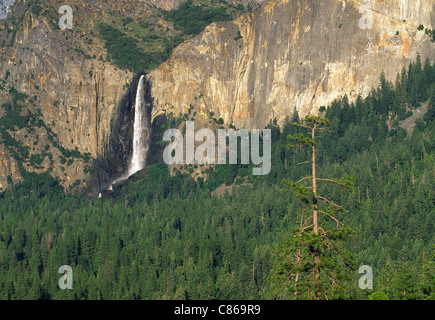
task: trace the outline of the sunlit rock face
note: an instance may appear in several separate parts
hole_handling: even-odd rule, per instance
[[[39,108],[45,125],[50,128],[57,137],[57,142],[64,148],[78,151],[83,154],[89,153],[91,158],[100,159],[104,167],[117,166],[110,158],[121,163],[124,159],[119,155],[127,152],[118,147],[121,139],[117,135],[123,119],[123,104],[130,105],[134,104],[135,87],[131,85],[133,77],[131,72],[117,68],[108,62],[87,58],[73,50],[62,32],[54,30],[54,25],[43,15],[37,16],[27,9],[27,0],[15,1],[16,17],[22,17],[12,45],[0,48],[0,79],[7,79],[7,84],[30,97],[34,97],[35,105],[26,104],[25,108],[32,112]],[[24,145],[30,147],[30,154],[40,154],[48,144],[47,152],[53,155],[53,163],[45,159],[39,170],[24,166],[27,171],[42,172],[53,166],[52,176],[60,179],[63,186],[68,187],[79,179],[84,182],[80,184],[85,190],[88,186],[86,182],[93,178],[84,168],[89,165],[78,159],[68,166],[59,164],[60,152],[50,144],[46,130],[39,128],[33,133],[29,133],[24,129],[9,133]],[[21,179],[15,159],[6,152],[4,146],[0,144],[0,188],[6,189],[9,175],[15,183]],[[7,44],[12,36],[7,27],[0,25],[0,44],[5,40]],[[0,106],[11,99],[7,92],[0,90]],[[133,99],[124,100],[134,89]],[[0,116],[5,111],[0,108]]]
[[[353,101],[359,93],[363,96],[379,84],[379,75],[383,70],[388,80],[394,80],[397,74],[420,54],[422,62],[428,56],[433,63],[435,48],[428,35],[417,29],[422,24],[424,28],[435,29],[435,5],[432,0],[406,0],[362,1],[340,0],[233,0],[233,4],[249,5],[257,9],[230,22],[212,24],[199,35],[176,48],[170,59],[145,77],[147,96],[152,107],[152,126],[163,124],[161,114],[194,114],[204,125],[211,116],[238,127],[261,128],[275,117],[280,125],[296,109],[301,115],[318,112],[318,108],[345,94]],[[29,148],[31,156],[39,154],[45,150],[52,155],[52,162],[47,156],[37,170],[24,164],[27,171],[44,172],[51,169],[50,174],[60,180],[65,189],[80,192],[107,182],[109,178],[126,172],[131,151],[133,108],[140,75],[116,67],[107,61],[85,56],[77,52],[65,32],[54,29],[55,25],[47,15],[36,15],[29,9],[30,0],[16,0],[11,14],[16,18],[16,29],[11,19],[0,20],[0,50],[0,79],[34,100],[24,107],[35,114],[39,108],[42,120],[56,136],[56,142],[64,148],[89,154],[102,170],[93,175],[85,169],[90,165],[78,158],[70,165],[60,163],[62,154],[50,141],[47,130],[38,126],[31,134],[24,128],[9,133],[13,138]],[[6,189],[10,183],[22,182],[18,162],[0,141],[0,189]],[[125,1],[88,0],[78,8],[92,20],[88,5],[122,11]],[[0,118],[6,112],[1,106],[12,98],[7,89],[2,90],[0,82]],[[153,4],[164,8],[164,1],[143,0],[152,8]],[[78,180],[82,181],[77,189],[68,189]],[[170,1],[174,5],[182,1]]]
[[[433,60],[435,43],[430,42],[430,37],[417,29],[420,24],[432,30],[435,24],[435,5],[432,0],[370,1],[330,0],[272,0],[253,12],[242,16],[233,22],[212,24],[201,34],[177,48],[170,59],[147,76],[152,85],[151,93],[154,100],[154,116],[164,113],[184,114],[192,105],[197,113],[206,117],[212,112],[215,118],[222,117],[225,123],[241,127],[264,127],[270,120],[276,118],[280,124],[296,109],[300,114],[317,113],[320,106],[327,104],[346,93],[351,101],[359,94],[363,96],[379,84],[379,75],[383,70],[390,81],[420,53],[422,61],[427,57]]]

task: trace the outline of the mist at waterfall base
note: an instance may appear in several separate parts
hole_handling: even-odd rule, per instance
[[[130,176],[143,169],[146,164],[146,157],[148,152],[151,127],[145,101],[144,93],[144,75],[142,75],[139,80],[136,94],[134,122],[133,127],[133,152],[127,171],[119,177],[111,181],[106,189],[113,192],[113,186],[122,181],[127,180]],[[101,198],[103,194],[99,193],[99,197]]]

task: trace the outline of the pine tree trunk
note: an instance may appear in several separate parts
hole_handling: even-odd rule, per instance
[[[316,160],[315,137],[315,126],[312,130],[312,139],[313,143],[312,148],[312,174],[313,196],[313,229],[315,234],[318,234],[318,215],[317,192],[316,169]],[[319,255],[318,248],[314,246],[314,253],[313,251],[314,260],[313,271],[315,278],[315,286],[314,290],[315,290],[314,294],[316,299],[320,299],[319,285],[320,279],[320,270],[318,266],[320,261],[320,257]]]
[[[314,141],[315,135],[315,130],[313,127],[312,132],[313,145],[312,148],[312,174],[313,196],[313,225],[314,231],[317,236],[318,232],[318,216],[317,197],[317,193],[316,172],[316,159],[315,157],[316,153]]]

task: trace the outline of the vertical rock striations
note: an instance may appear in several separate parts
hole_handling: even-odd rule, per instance
[[[152,106],[152,126],[158,126],[165,121],[165,113],[184,114],[192,112],[206,120],[211,116],[238,127],[261,128],[275,117],[280,125],[296,109],[300,114],[317,113],[318,108],[345,94],[352,100],[359,94],[364,95],[379,84],[379,76],[382,70],[390,81],[420,53],[421,59],[435,59],[435,44],[425,32],[417,29],[422,24],[424,28],[435,29],[435,5],[432,0],[230,0],[230,4],[250,6],[258,9],[231,22],[212,24],[196,37],[178,46],[169,60],[144,77],[146,104]],[[137,16],[155,6],[169,9],[183,2],[150,0],[134,3],[127,1],[74,1],[75,20],[83,29],[63,30],[57,29],[57,2],[45,2],[43,10],[32,0],[16,0],[11,16],[6,21],[0,19],[0,117],[5,117],[0,125],[2,132],[0,144],[0,189],[4,189],[12,182],[22,182],[21,171],[48,172],[61,181],[66,190],[97,191],[112,179],[127,171],[132,149],[134,106],[140,74],[134,76],[132,72],[120,69],[105,61],[104,47],[90,32],[103,11],[117,12],[123,17]],[[360,28],[361,9],[364,4],[373,16],[372,29]],[[10,120],[28,116],[34,122],[30,125],[11,125]],[[20,114],[11,116],[10,102],[14,95],[20,105]],[[149,152],[153,162],[162,155]],[[151,140],[162,139],[153,133]],[[91,47],[87,54],[81,49]]]
[[[76,150],[82,154],[87,154],[98,162],[99,166],[108,170],[124,170],[120,153],[125,151],[120,140],[122,121],[118,120],[131,108],[130,90],[129,86],[133,76],[131,72],[118,69],[110,63],[86,57],[73,47],[64,33],[69,32],[70,40],[74,31],[54,30],[55,24],[42,14],[38,16],[30,10],[25,10],[28,1],[20,0],[15,5],[16,15],[22,20],[17,22],[13,43],[0,49],[0,79],[6,79],[6,87],[0,93],[0,105],[11,100],[7,90],[11,87],[29,97],[34,97],[34,105],[29,103],[24,106],[33,112],[40,108],[41,118],[47,127],[56,135],[56,140],[63,149]],[[15,137],[29,146],[32,154],[41,152],[42,148],[47,145],[47,150],[52,156],[52,176],[59,178],[64,186],[68,187],[77,180],[86,181],[104,179],[105,172],[92,177],[84,168],[91,165],[77,159],[70,165],[59,163],[62,154],[47,141],[40,139],[48,134],[43,132],[34,137],[36,146],[30,139],[26,140],[20,134]],[[0,148],[0,162],[8,162],[7,170],[0,169],[0,188],[7,188],[7,178],[15,168],[16,164],[14,159],[4,156]],[[0,42],[9,42],[12,37],[8,26],[0,30]],[[85,189],[91,187],[86,182],[81,186]],[[48,170],[49,166],[42,162],[43,167]],[[33,172],[33,168],[25,168]]]
[[[148,75],[152,88],[151,94],[154,100],[154,117],[161,113],[170,112],[183,114],[192,105],[199,114],[206,118],[212,111],[216,118],[222,117],[225,123],[241,127],[264,127],[270,119],[276,118],[280,124],[296,109],[302,115],[317,111],[320,106],[327,105],[336,98],[347,94],[352,101],[358,94],[365,95],[379,83],[379,76],[383,69],[387,78],[393,81],[397,73],[420,53],[422,60],[426,58],[434,59],[434,44],[427,35],[416,29],[421,24],[433,30],[435,26],[435,5],[431,0],[371,1],[341,0],[272,0],[256,11],[242,16],[233,22],[212,24],[202,33],[193,39],[181,45],[175,50],[170,59]],[[373,29],[360,29],[359,22],[363,14],[359,12],[360,7],[368,2],[373,16]]]

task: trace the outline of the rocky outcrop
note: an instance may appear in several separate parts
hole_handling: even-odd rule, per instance
[[[317,112],[320,106],[327,105],[335,99],[347,94],[351,102],[359,93],[363,96],[379,84],[379,76],[383,69],[388,80],[394,80],[397,73],[420,53],[422,59],[434,59],[435,45],[425,33],[416,29],[421,24],[428,29],[435,29],[435,5],[432,0],[370,1],[342,0],[272,0],[256,11],[242,16],[233,22],[211,24],[202,34],[178,47],[169,60],[150,73],[148,78],[152,85],[152,96],[154,100],[154,116],[164,113],[184,114],[192,105],[198,114],[207,117],[212,111],[216,118],[222,117],[225,123],[241,127],[262,128],[274,117],[281,123],[296,109],[301,115]],[[366,14],[372,14],[372,25],[368,26],[362,9],[364,5],[369,8]]]
[[[227,0],[227,2],[233,5],[238,5],[240,4],[244,6],[244,7],[248,7],[248,6],[252,9],[256,9],[260,7],[262,5],[268,1],[266,0]]]
[[[202,116],[198,123],[208,124],[211,116],[238,127],[262,128],[272,119],[276,118],[280,124],[297,109],[300,114],[317,113],[318,108],[345,94],[352,100],[359,94],[364,96],[379,83],[379,75],[383,69],[387,78],[393,80],[398,72],[420,53],[422,59],[434,59],[434,45],[424,31],[417,30],[419,25],[433,30],[435,25],[435,4],[430,0],[373,1],[339,0],[234,0],[229,3],[261,7],[230,22],[212,24],[199,35],[176,48],[169,60],[146,76],[149,102],[153,104],[153,126],[158,129],[168,113]],[[120,17],[138,17],[154,5],[164,7],[165,1],[141,1],[137,4],[129,1],[110,1],[96,0],[74,3],[75,21],[80,21],[81,29],[61,30],[56,27],[59,16],[53,2],[43,2],[52,8],[41,12],[37,7],[29,9],[30,0],[17,0],[12,13],[13,18],[0,22],[0,118],[8,112],[1,105],[10,101],[13,90],[24,94],[22,116],[29,112],[36,114],[41,121],[33,129],[22,127],[7,131],[7,135],[16,140],[20,148],[29,150],[30,163],[21,163],[7,145],[0,143],[0,188],[5,189],[9,183],[22,181],[21,169],[36,172],[49,171],[53,177],[59,178],[68,191],[96,191],[111,177],[115,177],[125,170],[131,147],[132,110],[139,76],[118,68],[105,61],[104,49],[97,37],[92,37],[89,32],[100,14],[107,11],[119,13]],[[361,28],[362,5],[368,6],[373,17],[372,28]],[[70,150],[85,156],[66,157]],[[86,42],[91,43],[89,51],[82,51]],[[156,134],[152,137],[157,144],[160,138]],[[162,155],[152,154],[154,161]],[[89,167],[97,168],[93,174]],[[182,1],[171,1],[176,5]]]
[[[74,36],[71,30],[55,30],[55,24],[46,16],[37,16],[30,10],[24,10],[27,1],[17,1],[15,10],[21,10],[23,15],[14,37],[13,45],[0,50],[0,79],[7,79],[8,88],[12,87],[30,97],[35,97],[35,106],[26,105],[33,113],[39,107],[43,121],[57,137],[57,141],[63,148],[77,151],[101,162],[101,166],[116,169],[111,160],[120,155],[113,155],[115,149],[124,154],[128,151],[122,149],[121,142],[113,135],[120,125],[119,117],[127,111],[121,111],[123,101],[128,105],[132,100],[124,98],[130,95],[129,87],[134,75],[128,71],[118,69],[109,63],[87,57],[75,49],[73,41]],[[50,146],[50,151],[53,155],[53,168],[52,175],[60,178],[64,186],[68,187],[77,180],[88,181],[93,178],[83,169],[87,166],[77,158],[73,165],[64,165],[64,171],[58,170],[60,166],[58,159],[59,152]],[[15,168],[14,160],[1,151],[0,149],[0,159],[5,165],[0,171],[0,188],[5,189],[7,177]],[[30,138],[26,141],[18,135],[23,143],[31,146],[31,154],[40,152],[46,143],[39,143],[41,135],[33,137],[37,142],[33,144]],[[6,25],[1,33],[0,42],[11,40],[10,26]],[[0,96],[0,105],[11,99],[6,88]],[[82,188],[90,187],[84,183]]]
[[[22,177],[19,171],[18,165],[10,155],[3,144],[0,144],[0,169],[1,167],[0,176],[0,192],[5,190],[10,183],[18,183],[23,181]]]
[[[178,8],[181,3],[185,1],[186,0],[149,0],[153,5],[159,8],[166,10],[170,10]]]

